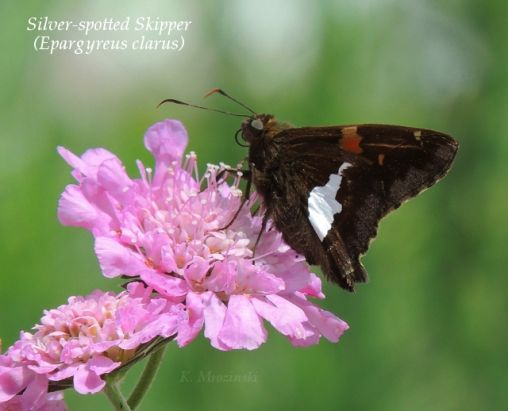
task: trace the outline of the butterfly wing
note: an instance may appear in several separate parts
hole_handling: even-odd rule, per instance
[[[289,245],[304,255],[311,264],[319,264],[328,277],[345,289],[352,290],[355,282],[366,281],[367,274],[360,261],[360,256],[365,253],[371,240],[376,234],[379,221],[383,216],[423,190],[431,186],[447,173],[459,145],[449,136],[436,131],[384,125],[359,125],[342,127],[292,128],[284,130],[274,136],[270,143],[278,154],[271,170],[265,172],[270,176],[272,193],[268,195],[267,210]]]

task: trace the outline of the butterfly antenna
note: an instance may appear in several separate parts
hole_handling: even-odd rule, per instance
[[[158,109],[161,105],[168,103],[171,103],[188,106],[190,107],[216,112],[233,116],[250,118],[251,116],[250,115],[235,113],[230,112],[212,108],[196,105],[184,102],[179,100],[173,99],[164,99],[164,100],[160,102],[157,106]]]
[[[228,94],[223,90],[219,88],[215,88],[210,91],[211,92],[206,93],[204,97],[206,98],[213,94],[219,93],[229,99],[243,107],[252,113],[252,114],[257,115],[257,113],[253,110]]]

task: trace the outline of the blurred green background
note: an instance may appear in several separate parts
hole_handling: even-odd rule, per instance
[[[507,213],[508,209],[508,3],[497,1],[409,1],[405,0],[289,1],[158,1],[136,2],[128,0],[116,8],[103,2],[28,1],[0,3],[0,217],[1,243],[0,330],[4,351],[16,338],[20,329],[27,330],[38,320],[43,309],[63,304],[69,295],[86,294],[97,287],[117,290],[117,283],[102,279],[93,252],[91,235],[83,230],[60,226],[55,216],[58,196],[71,180],[68,167],[55,153],[58,144],[80,153],[90,147],[105,147],[119,155],[133,176],[136,172],[134,160],[152,161],[142,146],[142,134],[152,123],[169,116],[184,121],[191,137],[190,148],[198,152],[201,163],[223,161],[235,164],[246,152],[232,142],[239,119],[176,106],[154,107],[166,96],[201,103],[203,93],[218,85],[257,110],[300,125],[346,124],[368,122],[390,123],[437,129],[455,136],[462,144],[452,171],[443,181],[384,220],[377,239],[364,259],[371,280],[352,295],[325,283],[325,306],[349,322],[351,328],[337,345],[325,342],[307,349],[296,349],[274,332],[259,350],[223,353],[213,349],[202,336],[183,350],[170,345],[160,375],[140,410],[257,410],[261,409],[376,410],[496,410],[508,408],[508,329],[506,320],[508,295]],[[182,52],[99,51],[88,55],[36,52],[32,48],[34,33],[25,31],[30,16],[48,16],[54,19],[118,18],[146,16],[193,21]],[[66,395],[70,410],[110,409],[104,396],[83,397],[68,391]],[[218,376],[253,376],[243,383],[207,383],[198,377],[209,373]],[[238,109],[216,95],[205,102],[218,108]],[[132,33],[100,33],[97,38],[137,37]],[[74,37],[56,33],[55,38]]]

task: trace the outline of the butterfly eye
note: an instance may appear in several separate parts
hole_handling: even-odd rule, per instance
[[[263,130],[263,122],[259,119],[255,119],[251,121],[251,127],[258,130]]]

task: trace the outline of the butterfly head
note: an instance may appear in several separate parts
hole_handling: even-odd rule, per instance
[[[241,133],[242,139],[249,144],[253,143],[264,137],[274,121],[273,115],[265,114],[260,114],[248,118],[243,121],[240,128],[239,133]]]

